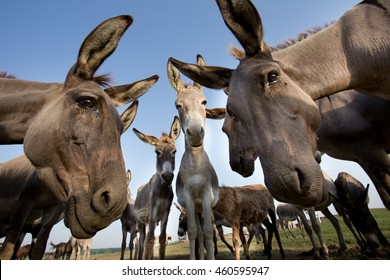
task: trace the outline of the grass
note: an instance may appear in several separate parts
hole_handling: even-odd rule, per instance
[[[337,235],[333,227],[329,221],[325,219],[321,224],[321,231],[325,242],[329,250],[331,259],[346,260],[365,259],[390,259],[390,249],[381,248],[377,252],[369,254],[363,254],[360,250],[355,239],[340,217],[336,216],[339,221],[348,249],[344,254],[338,256],[338,248],[339,248]],[[303,239],[298,228],[292,230],[296,238],[288,237],[287,239],[284,233],[280,231],[281,240],[288,259],[293,259],[297,260],[304,259],[313,259],[309,252],[312,248],[309,238]],[[189,259],[189,241],[178,241],[168,244],[166,252],[166,259],[172,260],[178,259],[183,260]],[[382,208],[378,209],[370,209],[384,235],[390,241],[390,214],[387,209]],[[95,254],[91,251],[91,259],[102,260],[119,260],[120,254],[120,249],[116,252]],[[263,245],[252,241],[250,248],[251,259],[268,259],[261,254],[263,250]],[[219,253],[215,259],[230,260],[234,259],[227,247],[219,240],[218,247]],[[274,237],[273,242],[272,259],[281,259],[278,246]],[[231,234],[225,236],[228,242],[232,245]],[[158,248],[155,248],[154,256],[158,256]],[[128,248],[124,257],[129,258],[129,252]],[[244,257],[241,249],[241,258],[245,258]]]

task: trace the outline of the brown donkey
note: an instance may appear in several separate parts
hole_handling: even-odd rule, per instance
[[[159,258],[164,260],[166,245],[166,231],[169,213],[173,198],[172,182],[174,178],[175,161],[176,147],[175,142],[180,133],[180,123],[178,117],[175,117],[171,127],[169,135],[163,133],[160,139],[153,136],[142,133],[135,129],[132,129],[135,133],[142,141],[155,147],[157,157],[156,168],[156,172],[152,177],[149,182],[138,189],[137,196],[134,205],[134,211],[140,236],[139,240],[138,259],[153,259],[153,250],[155,239],[155,229],[158,223],[161,222],[159,240]],[[148,231],[146,233],[146,226]]]
[[[157,80],[157,76],[133,84],[104,89],[100,85],[106,81],[100,77],[94,77],[95,72],[103,62],[115,49],[124,33],[133,21],[130,16],[124,15],[106,20],[94,29],[82,43],[76,63],[69,71],[64,83],[43,83],[4,78],[0,78],[0,144],[23,143],[25,154],[36,169],[36,176],[45,183],[59,200],[66,203],[65,225],[70,228],[73,236],[80,238],[90,238],[98,231],[106,227],[121,216],[126,205],[126,171],[120,144],[120,137],[124,130],[124,125],[115,106],[125,104],[135,99],[147,91]]]

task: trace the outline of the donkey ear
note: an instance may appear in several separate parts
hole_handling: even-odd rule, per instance
[[[368,192],[369,190],[369,184],[367,184],[367,186],[364,191],[359,197],[356,202],[356,204],[362,207],[366,206],[367,204],[368,206],[369,200]]]
[[[180,133],[180,122],[178,117],[176,116],[175,115],[174,120],[171,126],[169,137],[175,140],[179,137]]]
[[[155,146],[159,139],[151,135],[145,134],[141,132],[134,128],[133,127],[133,131],[137,136],[137,137],[145,143],[149,144],[153,146]]]
[[[206,65],[204,60],[202,56],[199,53],[197,56],[197,65],[201,66],[205,66]],[[194,85],[193,83],[194,86],[200,88],[201,90],[201,84],[198,83],[194,81]]]
[[[154,75],[153,76],[130,84],[118,86],[113,87],[105,89],[106,94],[108,95],[116,107],[121,106],[126,104],[137,99],[147,92],[158,80],[160,76]]]
[[[123,34],[132,23],[133,21],[132,17],[127,15],[123,15],[117,17],[111,18],[98,25],[85,39],[80,48],[78,58],[76,65],[72,68],[68,76],[76,76],[80,78],[88,80],[92,79],[96,71],[106,58],[111,55],[116,48]]]
[[[263,40],[263,31],[261,19],[256,8],[250,0],[217,0],[217,3],[225,23],[243,47],[247,56],[253,56],[263,52],[269,53],[268,47],[266,45]]]
[[[120,118],[124,126],[122,132],[122,134],[126,131],[133,122],[135,118],[137,111],[138,106],[138,102],[136,99],[122,114]]]
[[[177,68],[172,64],[170,59],[169,58],[167,65],[167,71],[168,79],[174,89],[178,92],[184,88],[184,85],[179,72]]]
[[[212,109],[206,109],[206,117],[210,119],[223,119],[225,116],[225,112],[226,112],[225,108],[214,108]]]
[[[194,81],[204,86],[215,89],[221,89],[229,86],[230,79],[232,74],[233,70],[227,68],[211,66],[202,66],[195,64],[191,64],[182,62],[173,58],[169,58],[169,63],[173,64],[177,69],[189,78]]]
[[[127,184],[129,184],[131,180],[131,175],[132,175],[130,170],[127,170],[126,174]]]

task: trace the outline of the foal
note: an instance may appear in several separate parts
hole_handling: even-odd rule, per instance
[[[137,220],[137,224],[140,235],[139,240],[138,259],[152,259],[155,236],[154,232],[158,223],[161,222],[159,240],[159,259],[165,259],[166,237],[166,229],[171,205],[173,198],[172,182],[174,177],[175,159],[176,148],[175,141],[178,137],[180,133],[180,125],[179,120],[176,116],[171,126],[169,135],[163,133],[160,139],[150,135],[144,134],[133,128],[136,135],[145,143],[155,146],[157,155],[156,172],[152,177],[149,182],[138,189],[137,195],[134,206],[135,216]],[[148,226],[148,231],[145,238],[146,226]],[[145,247],[145,255],[143,252]]]
[[[218,201],[219,184],[217,175],[212,165],[204,148],[203,142],[205,133],[206,107],[205,109],[206,99],[200,85],[196,83],[192,86],[184,84],[176,67],[168,61],[167,68],[168,78],[172,86],[176,92],[176,99],[175,104],[178,111],[182,130],[185,136],[185,151],[182,157],[181,163],[176,182],[176,192],[178,203],[186,209],[188,216],[188,235],[190,243],[190,259],[195,260],[195,239],[199,238],[200,259],[204,259],[204,243],[206,246],[208,260],[214,259],[214,255],[212,213],[212,209]],[[199,54],[197,60],[197,64],[204,65],[203,58]],[[201,214],[203,214],[203,228],[201,225]],[[203,243],[203,236],[205,240]]]

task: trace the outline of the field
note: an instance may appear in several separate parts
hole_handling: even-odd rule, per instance
[[[338,255],[338,241],[336,233],[333,227],[329,221],[325,219],[321,224],[321,230],[326,244],[329,250],[331,259],[347,260],[362,259],[390,259],[390,249],[379,249],[376,253],[366,254],[361,253],[352,234],[346,226],[340,217],[337,217],[340,223],[348,249],[343,255]],[[293,259],[297,260],[306,259],[313,259],[309,252],[312,247],[309,238],[303,239],[297,227],[293,231],[296,238],[286,238],[285,234],[281,231],[280,232],[282,243],[288,259]],[[178,241],[169,243],[167,247],[166,259],[173,260],[177,259],[184,260],[189,259],[189,245],[188,241]],[[377,222],[380,228],[387,239],[390,240],[390,211],[382,209],[370,209]],[[95,249],[91,251],[91,259],[102,260],[119,260],[120,256],[120,248],[111,248],[109,249]],[[262,243],[258,244],[253,240],[250,246],[251,259],[266,259],[266,256],[262,256],[263,247]],[[215,259],[230,260],[234,259],[227,247],[220,241],[218,241],[218,249],[219,253]],[[275,238],[274,237],[273,242],[272,259],[280,259],[281,257]],[[227,234],[226,239],[231,244],[231,235]],[[155,248],[155,257],[158,256],[158,248]],[[129,257],[128,248],[125,257]],[[240,255],[243,259],[243,254]]]

